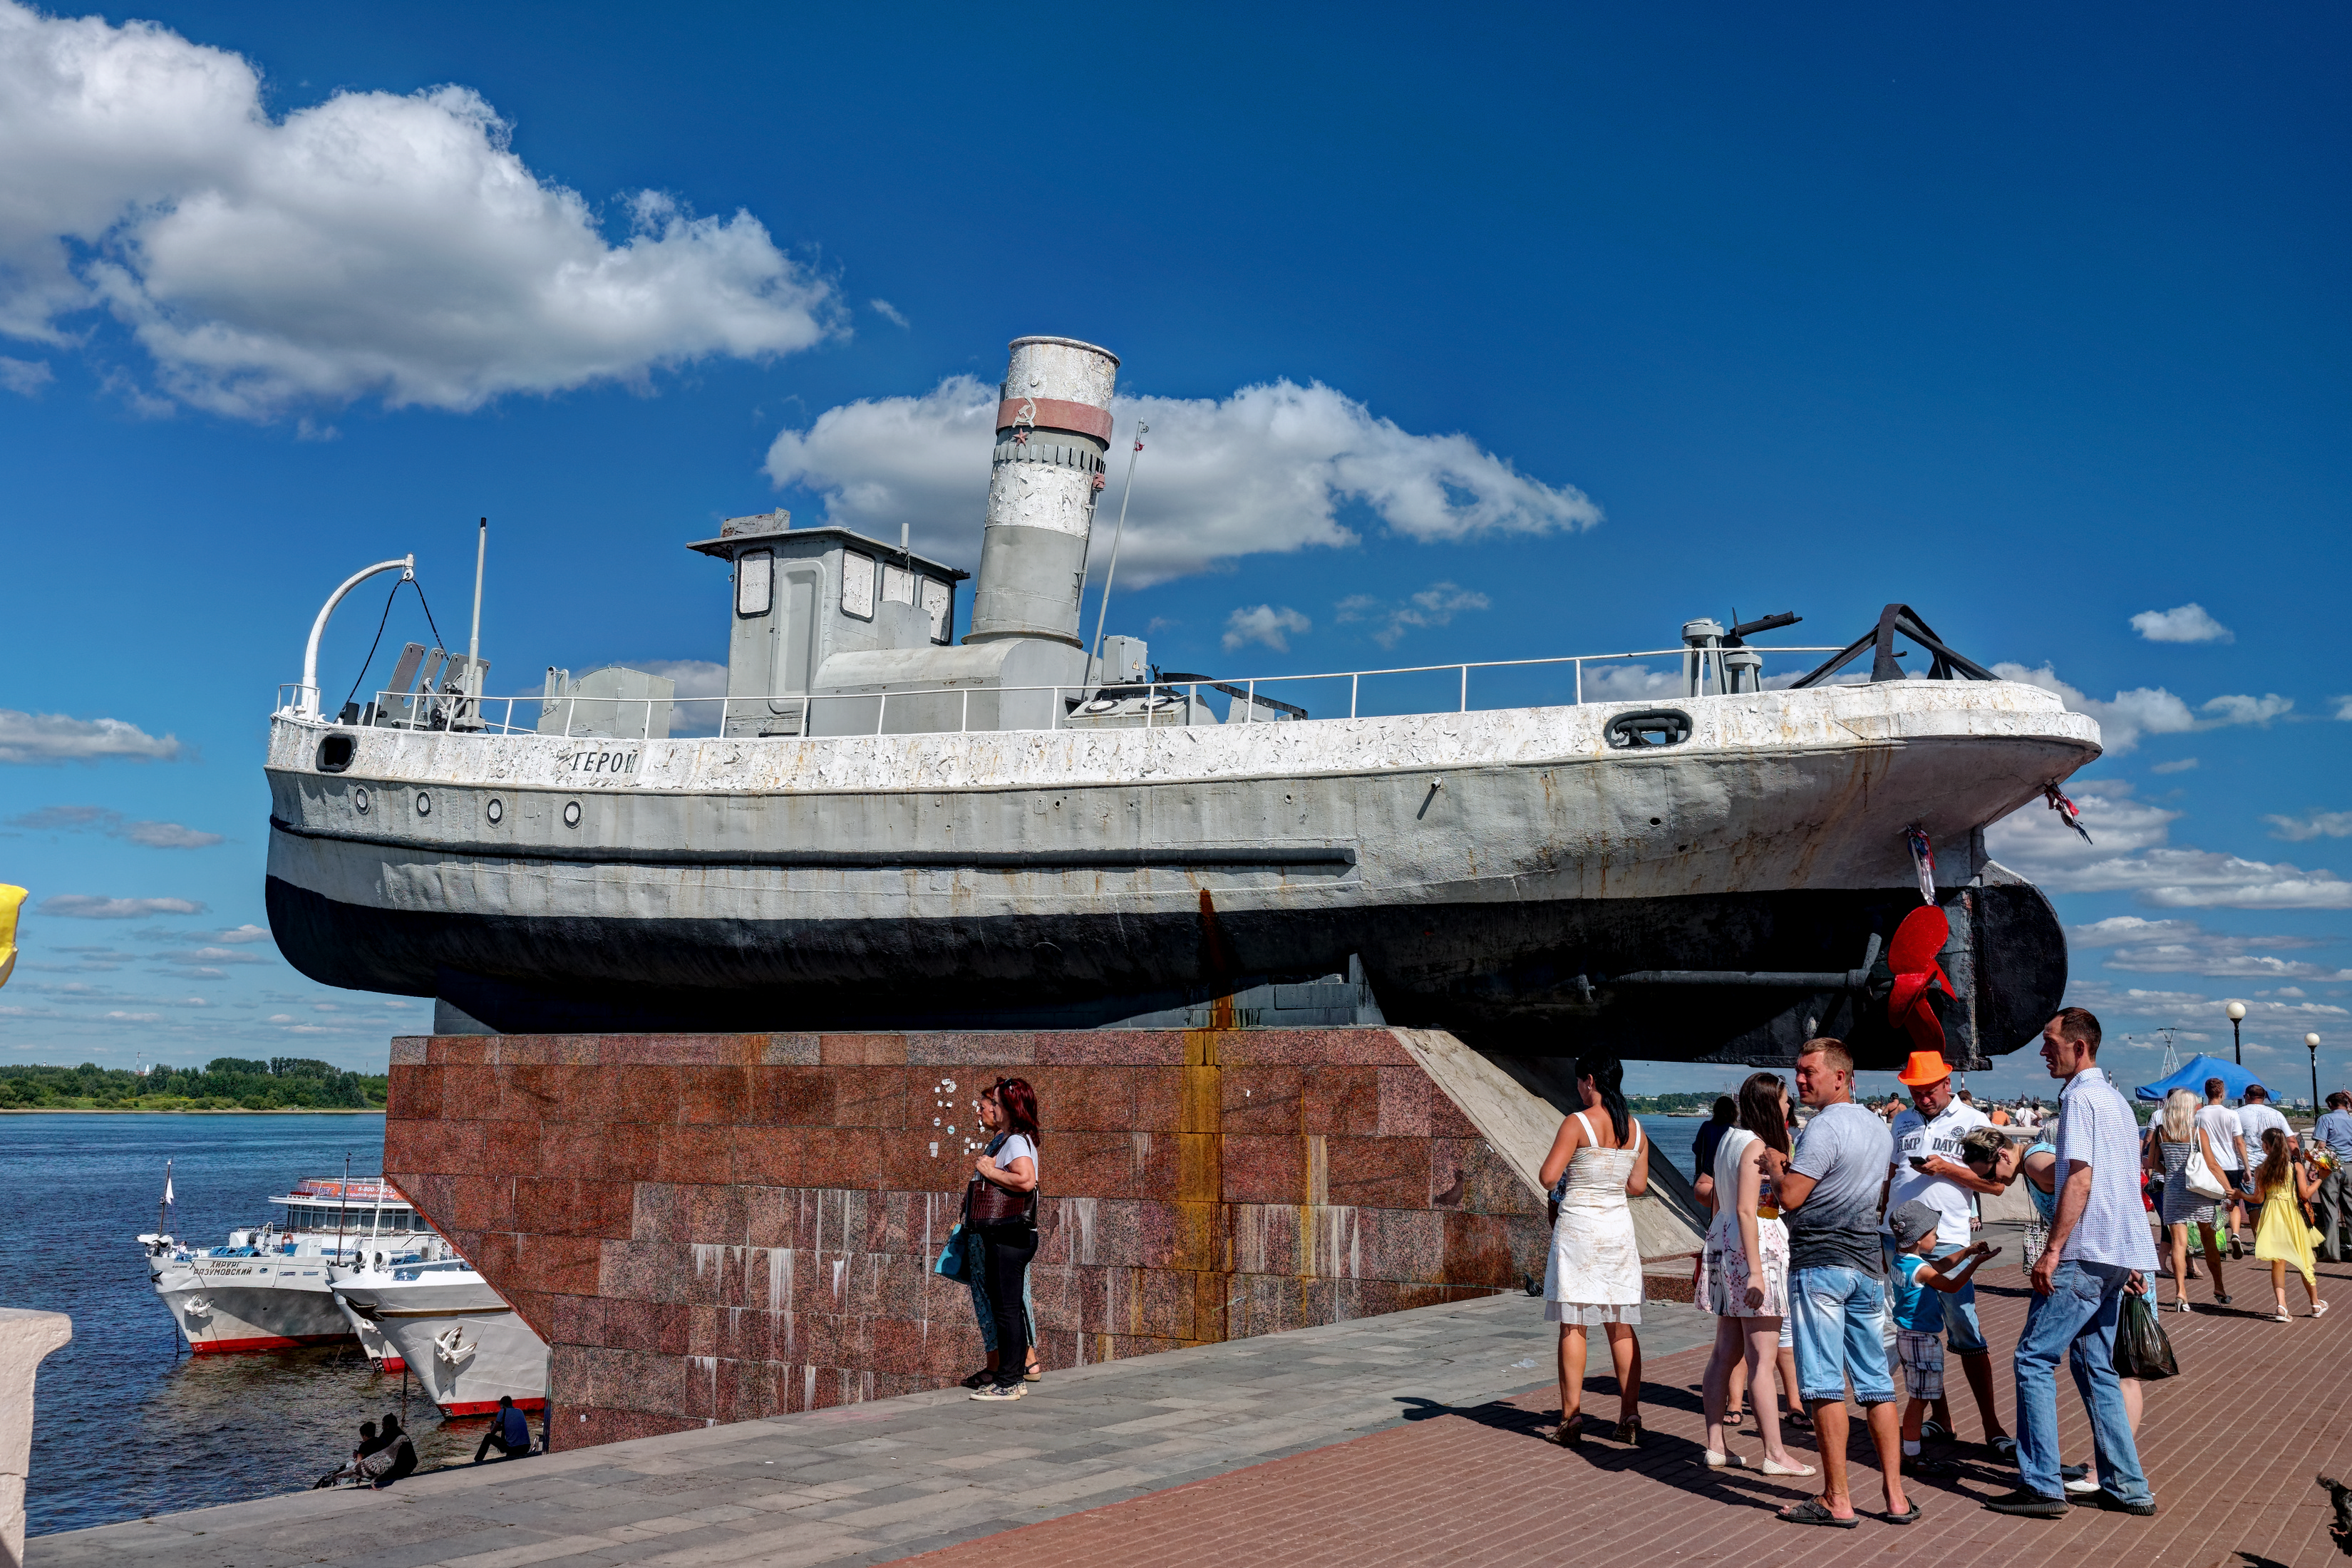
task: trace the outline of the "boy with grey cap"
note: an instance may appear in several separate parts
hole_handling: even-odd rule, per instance
[[[1894,1295],[1897,1363],[1902,1370],[1907,1401],[1902,1426],[1902,1447],[1906,1467],[1916,1474],[1948,1468],[1920,1464],[1921,1433],[1925,1417],[1935,1402],[1943,1398],[1943,1314],[1940,1294],[1960,1292],[1978,1267],[2000,1250],[1981,1242],[1932,1261],[1928,1256],[1937,1247],[1941,1212],[1923,1199],[1913,1199],[1889,1212],[1886,1221],[1895,1252],[1889,1281]]]

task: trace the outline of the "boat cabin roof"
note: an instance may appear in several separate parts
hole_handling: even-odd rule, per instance
[[[821,540],[856,545],[875,552],[877,557],[923,570],[926,574],[952,582],[970,579],[970,573],[936,559],[902,551],[896,542],[880,540],[846,528],[828,524],[809,527],[769,526],[766,517],[730,519],[721,536],[688,542],[688,549],[730,561],[747,547],[772,548],[780,542]]]

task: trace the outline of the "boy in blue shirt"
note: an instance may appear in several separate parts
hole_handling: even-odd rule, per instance
[[[1925,1201],[1914,1199],[1891,1211],[1886,1219],[1895,1249],[1893,1275],[1897,1361],[1902,1370],[1907,1399],[1902,1427],[1902,1452],[1914,1472],[1936,1467],[1919,1465],[1922,1423],[1934,1403],[1943,1398],[1943,1315],[1940,1293],[1957,1293],[1966,1286],[1979,1265],[2000,1250],[1980,1242],[1935,1262],[1926,1257],[1937,1247],[1939,1213]]]

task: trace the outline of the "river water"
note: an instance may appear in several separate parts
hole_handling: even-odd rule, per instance
[[[179,1237],[200,1246],[221,1245],[229,1228],[279,1216],[263,1202],[306,1176],[341,1176],[348,1153],[353,1176],[380,1173],[384,1133],[382,1114],[0,1113],[0,1306],[60,1310],[74,1319],[74,1340],[40,1364],[27,1500],[29,1535],[301,1489],[347,1458],[361,1422],[401,1409],[402,1377],[377,1374],[355,1346],[192,1358],[150,1282],[135,1236],[155,1228],[166,1160],[172,1160]],[[445,1422],[411,1383],[407,1420],[424,1466],[470,1457],[488,1418]]]

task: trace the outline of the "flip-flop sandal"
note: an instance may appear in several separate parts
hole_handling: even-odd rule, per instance
[[[1810,1499],[1776,1516],[1784,1522],[1849,1530],[1857,1528],[1860,1522],[1859,1517],[1843,1519],[1836,1516],[1817,1499]]]
[[[1884,1512],[1881,1516],[1887,1523],[1897,1525],[1908,1525],[1916,1521],[1921,1516],[1920,1510],[1916,1502],[1913,1500],[1905,1513]]]

